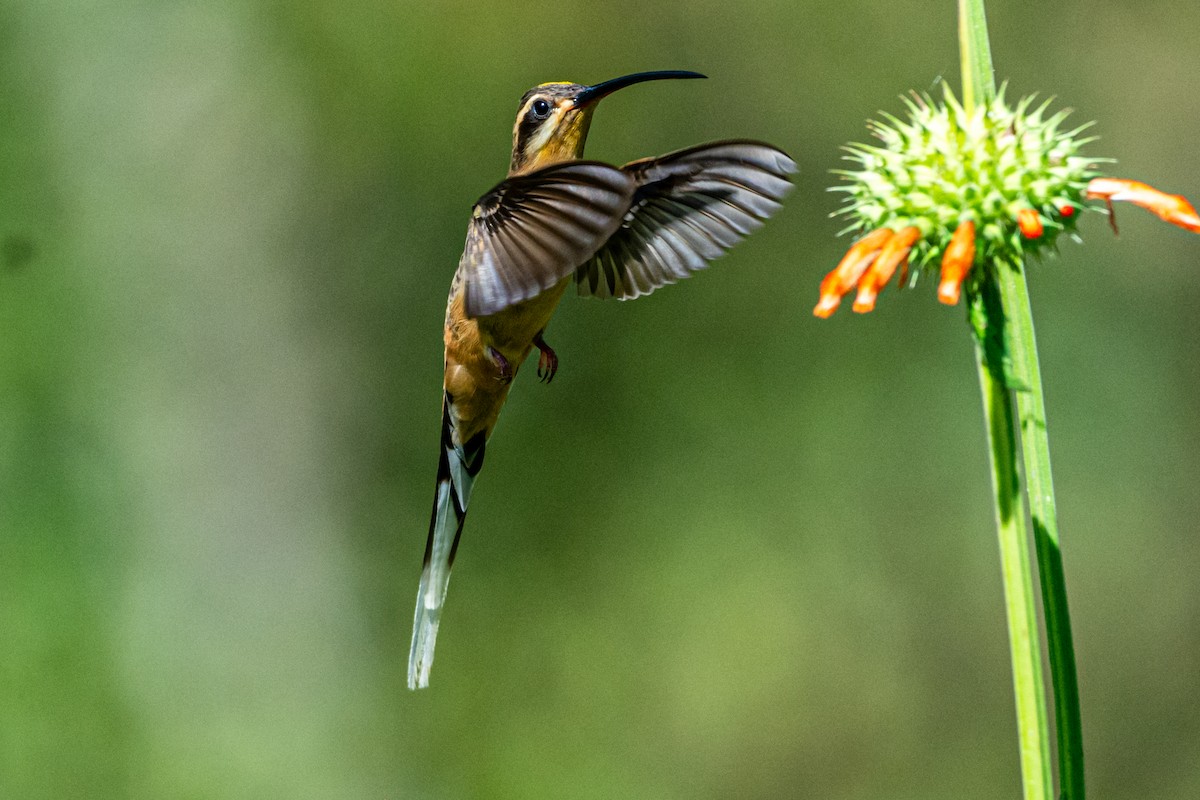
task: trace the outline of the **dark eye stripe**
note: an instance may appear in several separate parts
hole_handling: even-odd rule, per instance
[[[521,119],[518,125],[518,137],[517,148],[518,152],[523,152],[526,145],[536,131],[542,124],[543,120],[534,119],[527,115]]]
[[[530,100],[526,106],[526,111],[519,119],[517,127],[517,145],[516,152],[523,153],[526,145],[535,133],[546,121],[553,106],[546,98],[538,96]],[[545,111],[539,114],[538,110],[539,104],[545,105]]]

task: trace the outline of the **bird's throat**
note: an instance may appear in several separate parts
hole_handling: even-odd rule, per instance
[[[527,173],[555,164],[582,158],[591,120],[592,112],[591,107],[577,110],[567,109],[558,112],[559,116],[543,125],[525,140],[516,142],[509,173],[510,177]]]

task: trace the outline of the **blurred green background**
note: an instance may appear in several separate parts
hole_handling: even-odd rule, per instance
[[[899,93],[958,85],[954,3],[870,2],[832,4],[692,2],[526,3],[4,0],[0,27],[0,798],[923,798],[1019,796],[1010,677],[978,389],[963,311],[937,304],[932,283],[883,297],[875,314],[812,318],[819,280],[844,251],[829,186],[842,142],[865,139],[865,118],[900,109]],[[1200,436],[1198,350],[1200,239],[1126,207],[1116,240],[1099,214],[1032,275],[1078,648],[1090,787],[1102,798],[1200,797]],[[444,301],[474,199],[504,176],[517,98],[542,80],[599,81],[635,70],[700,69],[709,82],[643,85],[604,100],[594,122],[588,156],[618,162],[722,137],[759,137],[785,147],[798,161],[797,189],[777,218],[703,275],[630,304],[566,300],[548,335],[563,363],[551,388],[522,373],[478,484],[427,693],[403,688],[410,624],[436,468]],[[1200,7],[1175,2],[991,3],[995,63],[1015,94],[1054,93],[1104,138],[1088,151],[1121,160],[1112,172],[1199,197]]]

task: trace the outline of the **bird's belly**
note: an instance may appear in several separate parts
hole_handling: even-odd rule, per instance
[[[480,432],[489,436],[508,394],[512,377],[502,380],[500,365],[488,351],[489,346],[501,353],[514,374],[533,348],[533,339],[549,322],[569,282],[569,278],[539,295],[486,317],[468,318],[463,314],[461,293],[451,297],[445,336],[445,372],[444,385],[451,407],[455,442],[461,444]]]
[[[480,333],[484,344],[500,352],[515,368],[526,358],[533,347],[533,338],[546,327],[553,315],[570,281],[568,277],[555,286],[531,299],[519,302],[494,314],[477,318]]]

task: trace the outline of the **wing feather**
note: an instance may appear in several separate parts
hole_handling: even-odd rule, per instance
[[[603,246],[575,271],[577,288],[581,295],[627,299],[643,295],[698,271],[761,225],[780,208],[780,200],[792,188],[787,176],[797,171],[794,162],[782,151],[764,143],[746,140],[731,140],[698,146],[655,158],[631,162],[621,168],[636,184],[628,214]]]
[[[597,251],[619,226],[631,202],[635,186],[632,177],[615,167],[594,162],[572,162],[552,166],[504,181],[476,202],[459,268],[465,291],[465,310],[470,317],[489,315],[535,296],[557,284]]]

